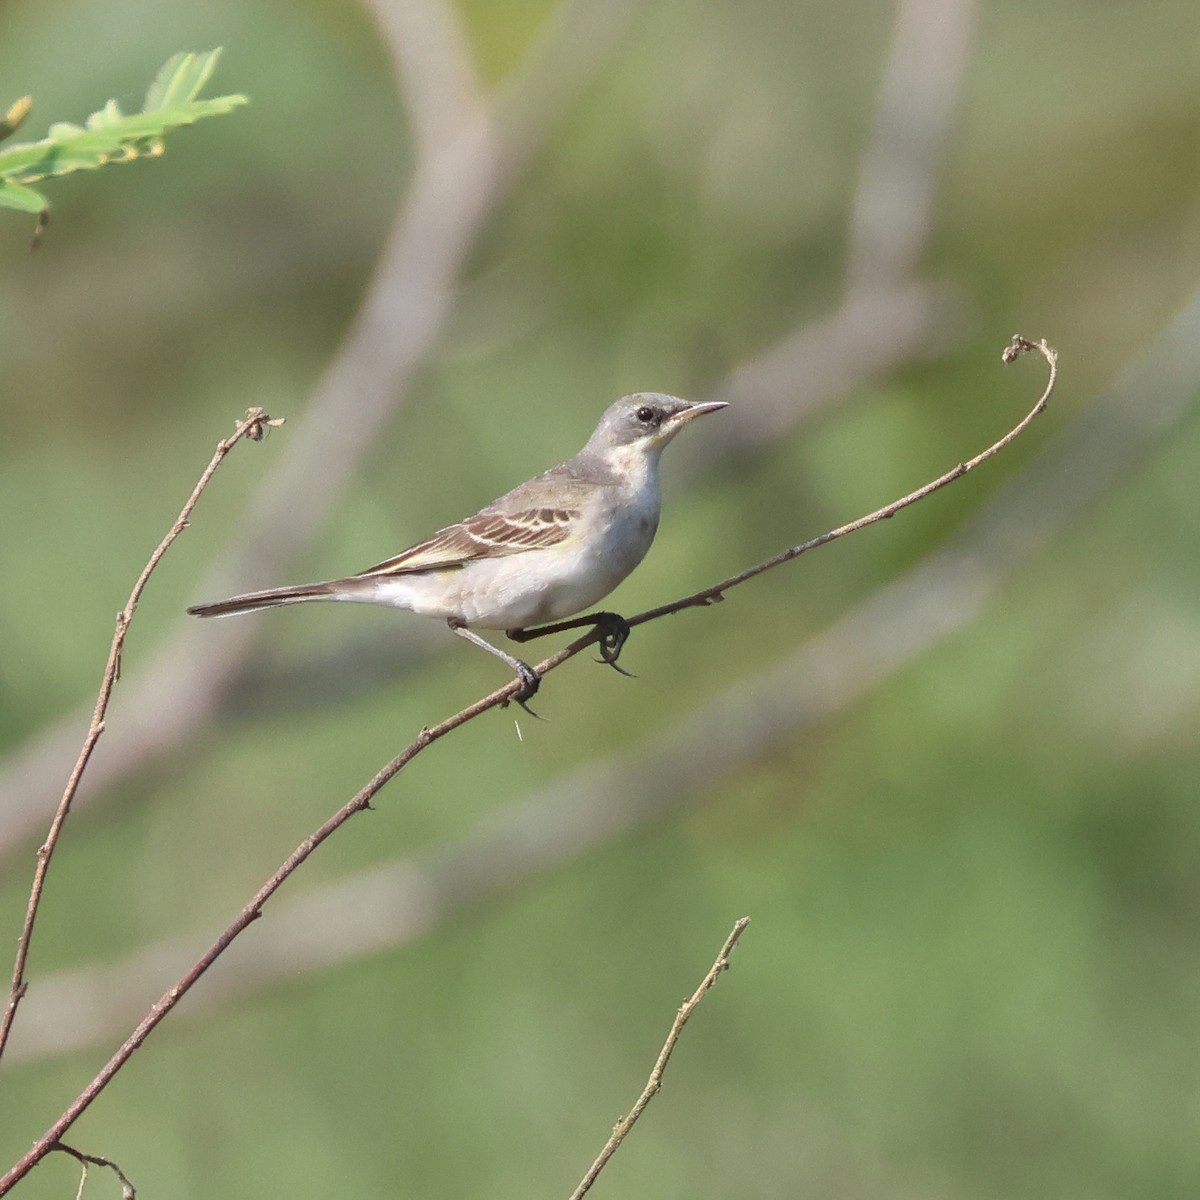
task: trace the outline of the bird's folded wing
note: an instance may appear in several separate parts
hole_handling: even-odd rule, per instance
[[[459,523],[440,530],[430,538],[412,546],[395,556],[360,573],[360,577],[409,573],[457,567],[475,559],[506,556],[557,545],[568,537],[573,523],[579,514],[577,510],[544,507],[515,512],[483,511]]]

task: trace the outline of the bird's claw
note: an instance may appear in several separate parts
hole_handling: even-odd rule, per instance
[[[617,613],[606,613],[595,623],[601,634],[598,643],[600,657],[599,662],[609,665],[620,674],[632,678],[636,676],[620,666],[617,661],[631,630],[629,623]]]
[[[540,715],[530,708],[526,702],[538,691],[541,681],[541,677],[537,671],[528,664],[517,659],[517,666],[516,671],[520,685],[509,699],[520,707],[532,717],[536,719],[543,719]],[[509,702],[507,698],[504,703],[505,708]]]

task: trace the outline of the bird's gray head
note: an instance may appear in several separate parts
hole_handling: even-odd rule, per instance
[[[683,427],[695,417],[727,407],[725,402],[690,402],[674,396],[658,393],[636,393],[621,398],[605,411],[585,450],[606,455],[625,447],[636,448],[641,451],[660,451]]]

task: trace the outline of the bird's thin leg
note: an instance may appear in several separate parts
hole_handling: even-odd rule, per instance
[[[622,674],[631,677],[635,676],[618,665],[618,658],[631,630],[629,623],[616,612],[603,611],[532,629],[510,629],[505,632],[510,639],[522,643],[542,636],[593,625],[602,633],[598,644],[602,662],[606,663]]]
[[[450,617],[447,623],[452,632],[485,650],[504,661],[519,678],[522,687],[511,698],[532,717],[541,718],[526,703],[538,690],[541,680],[539,674],[526,662],[504,652],[464,625]]]

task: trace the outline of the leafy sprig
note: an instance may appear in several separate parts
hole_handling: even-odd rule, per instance
[[[179,52],[166,61],[149,87],[140,113],[124,114],[115,98],[90,115],[83,125],[65,122],[51,124],[47,137],[35,142],[14,144],[0,151],[0,206],[38,214],[42,225],[49,205],[41,191],[31,185],[78,171],[162,155],[166,133],[210,116],[227,113],[249,101],[241,93],[205,99],[196,99],[216,67],[221,48],[205,52]],[[11,106],[0,121],[0,142],[12,135],[29,114],[31,99],[25,96]]]

